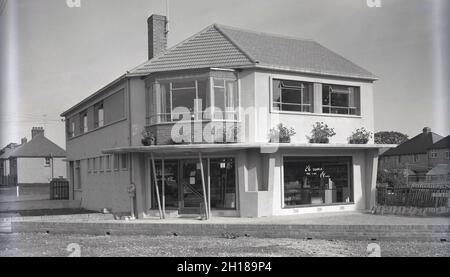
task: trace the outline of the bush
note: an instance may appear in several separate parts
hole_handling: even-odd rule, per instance
[[[372,137],[373,137],[373,133],[369,131],[364,128],[359,128],[361,129],[356,129],[349,138],[349,143],[352,144],[367,144]]]
[[[333,128],[331,128],[326,124],[322,122],[317,122],[313,125],[313,129],[311,132],[311,137],[308,137],[310,143],[329,143],[329,138],[330,138],[336,135],[336,134]]]
[[[295,130],[291,127],[292,128],[288,128],[281,123],[277,125],[277,127],[271,129],[269,133],[269,137],[270,143],[290,143],[291,141],[291,137],[295,135],[296,134]]]
[[[405,176],[401,170],[397,170],[395,171],[379,171],[377,175],[377,183],[382,184],[388,184],[390,188],[391,187],[395,187],[404,186],[408,183]]]

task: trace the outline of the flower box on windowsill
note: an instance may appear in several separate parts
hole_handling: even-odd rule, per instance
[[[314,139],[310,139],[310,143],[321,144],[328,144],[329,142],[329,138],[312,138]]]
[[[369,139],[352,139],[348,142],[351,144],[367,144],[369,141]]]

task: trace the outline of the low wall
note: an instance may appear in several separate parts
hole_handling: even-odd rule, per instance
[[[12,233],[30,233],[35,232],[39,233],[72,234],[103,235],[137,235],[160,236],[206,236],[221,237],[229,235],[240,237],[248,236],[266,238],[324,239],[363,240],[373,241],[394,240],[446,241],[450,241],[450,225],[444,225],[301,225],[251,224],[151,224],[127,222],[56,222],[30,221],[12,221],[11,226]]]
[[[55,200],[51,201],[52,200],[29,200],[31,201],[26,201],[4,202],[0,202],[0,212],[19,211],[36,210],[59,209],[77,209],[81,207],[80,201]]]

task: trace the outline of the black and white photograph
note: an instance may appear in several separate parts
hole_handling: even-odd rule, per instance
[[[219,272],[276,273],[282,266],[271,259],[286,258],[293,263],[312,257],[357,257],[365,259],[391,257],[450,257],[450,0],[43,0],[0,0],[0,257],[148,257],[173,261],[168,272],[207,275]]]

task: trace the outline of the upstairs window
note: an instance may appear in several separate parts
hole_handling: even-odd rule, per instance
[[[80,113],[80,133],[87,133],[88,131],[88,118],[87,111],[83,111],[85,112]]]
[[[446,159],[450,159],[450,151],[446,151],[445,153],[445,157]]]
[[[313,113],[313,83],[297,81],[285,80],[281,80],[273,79],[273,109],[277,111],[304,112]]]
[[[434,150],[430,152],[430,158],[434,159],[437,158],[438,155],[436,151],[435,152]]]
[[[94,106],[94,124],[95,128],[103,127],[104,125],[104,106],[102,101]]]
[[[322,87],[322,99],[323,113],[332,114],[355,115],[361,115],[360,110],[360,91],[359,87],[344,86],[334,85],[328,85],[324,84]]]
[[[237,120],[237,116],[236,109],[238,105],[237,82],[233,81],[221,79],[214,79],[214,106],[216,110],[213,112],[215,120],[216,119],[233,120]]]
[[[413,156],[413,160],[415,163],[420,161],[420,156],[418,154],[414,154]]]
[[[226,120],[237,120],[237,114],[236,109],[239,103],[238,95],[237,82],[233,80],[206,78],[207,79],[189,80],[155,83],[150,90],[150,124],[191,120],[209,120],[213,119]]]

